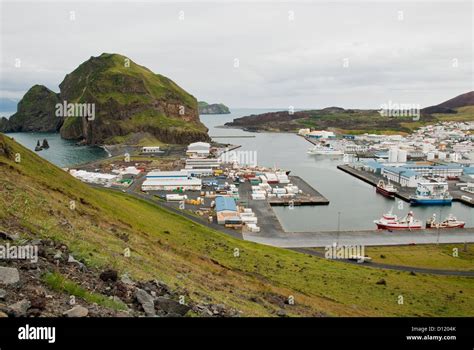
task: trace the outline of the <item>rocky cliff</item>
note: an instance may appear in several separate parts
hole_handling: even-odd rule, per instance
[[[41,85],[35,85],[30,88],[19,103],[17,112],[8,119],[4,118],[0,122],[0,131],[9,132],[28,132],[32,131],[47,132],[54,132],[58,131],[64,120],[55,116],[55,106],[60,100],[58,94]]]
[[[136,135],[147,134],[162,142],[181,144],[197,141],[208,141],[207,128],[200,122],[199,117],[197,100],[171,80],[135,63],[123,55],[105,53],[97,57],[92,57],[66,76],[59,86],[61,91],[58,95],[42,86],[35,86],[27,93],[19,104],[19,111],[7,121],[0,122],[0,131],[60,131],[62,138],[81,141],[86,144],[101,144],[124,143],[132,139],[136,142]]]

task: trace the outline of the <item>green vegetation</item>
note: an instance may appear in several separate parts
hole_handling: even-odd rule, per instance
[[[98,305],[116,310],[126,310],[127,306],[122,302],[113,300],[104,295],[96,293],[90,292],[73,281],[69,280],[59,273],[55,272],[49,272],[43,275],[42,279],[46,284],[47,286],[56,291],[64,292],[77,297],[81,298],[86,301],[90,303],[97,303]]]
[[[83,129],[86,124],[76,118],[68,118],[61,127],[61,136],[67,139],[85,139],[86,143],[97,144],[125,142],[130,139],[136,144],[144,144],[136,137],[146,132],[165,143],[184,144],[195,141],[208,139],[206,127],[199,121],[198,108],[196,99],[167,77],[154,73],[147,68],[139,65],[122,55],[105,53],[97,57],[92,57],[66,76],[60,85],[61,97],[69,103],[89,103],[95,106],[96,119],[87,123],[87,132]]]
[[[15,232],[21,232],[23,236],[46,237],[66,243],[75,257],[84,261],[88,266],[103,269],[112,267],[137,279],[159,279],[174,288],[185,289],[193,300],[225,304],[241,311],[246,316],[271,316],[284,307],[288,315],[301,316],[330,315],[341,316],[472,316],[474,312],[474,282],[472,278],[441,276],[419,274],[412,276],[408,273],[376,269],[327,260],[291,251],[238,240],[177,215],[149,202],[137,199],[121,192],[92,188],[80,182],[5,136],[0,135],[0,229]],[[295,305],[283,304],[291,296],[295,297]],[[13,161],[16,153],[22,155],[20,164]],[[404,295],[404,305],[398,304],[398,295]],[[123,254],[126,247],[131,250],[130,258]],[[76,209],[70,210],[71,199],[76,203]],[[382,278],[386,281],[386,285],[375,284]]]
[[[154,110],[147,110],[142,112],[135,114],[131,119],[124,121],[119,122],[120,127],[127,131],[130,130],[140,130],[147,127],[154,128],[178,128],[198,130],[196,126],[188,123],[182,119],[172,118],[165,115]]]
[[[22,99],[18,104],[18,109],[16,113],[11,116],[8,120],[3,123],[3,126],[0,131],[11,132],[27,132],[31,131],[52,132],[57,132],[62,123],[62,119],[57,117],[55,113],[56,107],[55,109],[56,104],[60,102],[59,95],[42,85],[33,85],[26,93]]]
[[[271,131],[297,131],[301,128],[307,128],[321,130],[331,130],[336,131],[342,134],[361,134],[365,133],[374,134],[408,134],[422,126],[444,121],[474,121],[474,105],[456,108],[457,113],[441,114],[427,114],[422,112],[418,120],[413,117],[396,117],[382,116],[377,110],[345,110],[337,108],[303,111],[297,112],[291,117],[287,114],[281,112],[269,113],[263,115],[261,119],[257,117],[252,118],[246,117],[236,119],[235,126]]]
[[[199,112],[201,114],[229,114],[230,112],[229,108],[223,104],[222,103],[210,104],[204,101],[200,101],[198,102]]]
[[[325,129],[334,128],[339,129],[342,133],[355,134],[367,133],[386,134],[387,132],[398,133],[409,133],[421,125],[434,122],[434,118],[430,116],[424,116],[420,117],[420,121],[416,121],[413,117],[396,117],[382,116],[377,110],[348,110],[332,112],[326,112],[322,109],[317,111],[307,111],[309,117],[302,119],[297,119],[296,122],[301,126],[316,129]]]
[[[462,107],[456,108],[457,113],[455,114],[434,114],[435,117],[440,121],[474,121],[474,106],[466,106]]]
[[[467,251],[464,250],[464,244],[442,244],[440,245],[400,246],[372,247],[366,248],[366,254],[372,258],[374,262],[376,262],[393,265],[410,266],[425,268],[452,270],[461,270],[474,271],[474,244],[466,244]]]

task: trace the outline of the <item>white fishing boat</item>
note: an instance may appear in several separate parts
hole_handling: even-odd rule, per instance
[[[320,155],[332,155],[341,156],[345,153],[341,150],[335,149],[330,145],[324,146],[326,145],[315,145],[315,146],[309,149],[307,153],[309,154]]]
[[[438,229],[453,228],[464,228],[465,224],[465,222],[459,220],[451,214],[443,221],[438,223],[436,220],[436,214],[432,214],[434,215],[426,222],[426,228],[434,228]]]
[[[374,222],[377,226],[378,229],[401,230],[422,229],[422,222],[414,218],[412,210],[404,217],[400,219],[390,211],[389,213],[385,214],[378,220],[374,220]]]

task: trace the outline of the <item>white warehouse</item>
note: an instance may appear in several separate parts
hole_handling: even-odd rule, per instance
[[[187,156],[201,158],[205,158],[209,156],[210,152],[210,144],[205,142],[194,142],[196,143],[191,143],[188,147],[186,153]]]
[[[186,191],[186,190],[197,191],[201,190],[202,186],[202,183],[200,179],[192,177],[190,177],[186,171],[153,171],[147,174],[146,179],[143,183],[141,187],[142,191],[158,191],[162,190],[167,191],[179,190]]]

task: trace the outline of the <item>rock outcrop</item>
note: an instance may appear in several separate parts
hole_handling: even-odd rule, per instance
[[[215,104],[208,104],[207,102],[203,101],[199,101],[198,105],[199,107],[199,114],[230,114],[230,111],[228,107],[221,103]]]
[[[18,105],[18,112],[8,119],[0,119],[0,131],[6,132],[29,131],[40,131],[59,132],[64,139],[76,140],[89,145],[126,143],[130,140],[137,142],[134,136],[146,133],[165,143],[184,144],[197,141],[210,141],[207,129],[199,120],[198,105],[197,100],[171,80],[135,63],[123,55],[105,53],[97,57],[92,57],[66,76],[59,86],[61,92],[57,94],[43,86],[37,84],[28,91]]]
[[[92,110],[94,115],[66,117],[63,125],[60,130],[62,137],[66,139],[82,140],[85,144],[111,144],[124,142],[134,134],[142,132],[150,133],[162,142],[182,144],[190,142],[209,140],[206,127],[200,122],[198,113],[197,102],[195,98],[169,79],[133,62],[126,57],[116,54],[104,54],[97,57],[92,57],[67,76],[60,85],[60,97],[64,104],[75,103],[83,105]]]
[[[55,116],[55,106],[60,100],[59,95],[42,85],[35,85],[30,88],[18,104],[18,111],[8,119],[4,118],[0,121],[0,131],[5,132],[57,132],[63,123],[63,119],[59,118]]]

